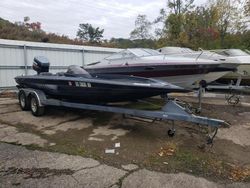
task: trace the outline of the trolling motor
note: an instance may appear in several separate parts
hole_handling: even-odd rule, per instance
[[[49,72],[49,68],[50,64],[48,59],[46,57],[42,56],[36,56],[34,59],[33,66],[32,64],[33,70],[34,70],[38,73],[37,74],[43,73],[47,73]]]

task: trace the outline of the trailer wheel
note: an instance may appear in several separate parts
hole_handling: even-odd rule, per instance
[[[39,102],[36,96],[33,94],[32,96],[31,94],[30,101],[30,105],[31,111],[34,116],[41,116],[43,115],[45,111],[44,106],[40,106],[39,103]]]
[[[20,106],[23,111],[26,111],[30,109],[30,102],[24,91],[20,90],[22,91],[19,91],[18,95],[19,103]]]
[[[169,129],[167,133],[169,137],[174,137],[175,135],[175,130],[173,129]]]
[[[207,87],[207,81],[203,80],[202,79],[199,83],[200,87],[205,88]]]

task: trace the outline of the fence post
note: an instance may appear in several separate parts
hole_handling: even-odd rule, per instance
[[[25,71],[25,75],[28,75],[28,68],[27,55],[27,48],[25,44],[24,44],[23,48],[24,46],[23,50],[24,48],[24,61]]]
[[[82,52],[82,65],[83,67],[85,65],[84,54],[85,56],[84,52],[85,54],[84,49],[83,47]]]

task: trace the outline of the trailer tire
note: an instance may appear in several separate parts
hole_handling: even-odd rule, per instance
[[[167,133],[169,137],[174,137],[175,135],[175,130],[171,129],[169,129]]]
[[[18,96],[19,104],[22,110],[25,111],[30,110],[30,101],[28,97],[27,97],[25,92],[22,90],[20,92],[19,90]]]
[[[206,80],[202,80],[199,82],[199,86],[203,88],[206,88],[207,86],[207,81]]]
[[[37,95],[31,94],[30,99],[30,107],[31,111],[34,116],[42,116],[44,114],[45,110],[44,106],[40,106],[38,99],[36,96]]]

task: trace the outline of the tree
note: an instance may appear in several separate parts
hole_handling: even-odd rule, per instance
[[[250,0],[247,0],[245,5],[244,8],[244,13],[245,15],[250,17]]]
[[[161,25],[160,29],[158,25],[158,28],[157,25],[154,32],[156,36],[156,37],[161,38],[163,38],[166,33],[166,28],[161,26],[163,25],[162,24],[164,25],[167,18],[167,14],[165,9],[164,8],[160,9],[160,15],[154,20],[152,24],[156,25],[159,24]]]
[[[166,35],[173,43],[177,43],[181,33],[182,37],[180,38],[185,38],[187,37],[183,37],[184,25],[184,14],[194,8],[193,2],[195,1],[193,0],[168,0],[167,3],[167,10],[163,11],[162,9],[160,13],[161,14],[160,18],[166,18],[164,24],[165,29],[162,30],[166,33]],[[169,16],[164,16],[164,12],[165,14],[167,12],[171,12],[167,15]]]
[[[152,39],[137,39],[133,40],[120,38],[111,38],[109,42],[109,43],[111,47],[122,48],[154,48],[158,47],[156,45],[156,41]]]
[[[210,8],[212,8],[216,10],[217,18],[217,28],[219,32],[220,38],[220,43],[221,47],[224,47],[224,43],[226,35],[230,32],[235,32],[244,30],[245,28],[244,22],[242,20],[242,14],[243,12],[239,9],[242,8],[239,0],[214,0],[216,1],[211,1],[210,6]]]
[[[87,24],[79,24],[79,28],[77,34],[77,35],[79,38],[91,43],[100,43],[102,38],[103,38],[103,35],[104,29],[100,29],[99,27],[95,28],[90,24],[86,23]]]
[[[26,23],[30,21],[30,17],[26,16],[24,18],[24,23]]]
[[[168,5],[167,3],[169,10],[170,8],[171,13],[175,14],[176,15],[180,15],[178,14],[184,13],[193,8],[194,8],[193,2],[195,1],[193,0],[168,0]]]
[[[216,12],[214,9],[202,6],[198,6],[200,7],[196,7],[196,9],[192,11],[188,11],[188,12],[184,14],[184,31],[188,37],[188,39],[187,44],[191,45],[190,47],[196,48],[196,49],[200,47],[205,48],[210,48],[217,40],[219,36],[218,31],[216,26],[217,20]]]
[[[41,23],[39,22],[35,22],[29,23],[30,19],[30,17],[26,16],[25,16],[23,20],[24,20],[23,23],[20,24],[32,31],[41,31]]]
[[[153,37],[150,34],[151,26],[151,22],[147,20],[147,19],[146,15],[138,15],[135,21],[135,28],[130,34],[130,38],[133,39],[148,39]]]

